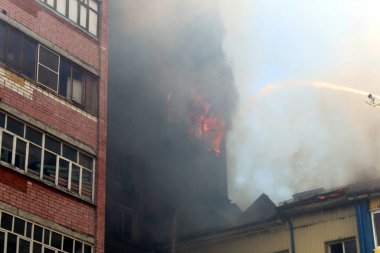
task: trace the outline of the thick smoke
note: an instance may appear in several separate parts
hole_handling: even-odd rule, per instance
[[[211,110],[218,115],[222,115],[226,123],[226,131],[230,128],[237,98],[232,72],[226,62],[222,46],[223,28],[216,0],[110,0],[110,81],[109,95],[108,184],[108,215],[112,218],[112,213],[119,209],[118,204],[122,204],[134,210],[143,224],[139,231],[148,242],[167,240],[175,220],[178,218],[178,227],[206,225],[209,220],[217,216],[219,207],[213,203],[227,201],[226,176],[225,154],[217,156],[202,146],[202,142],[190,136],[185,122],[170,121],[169,110],[180,113],[185,109],[191,108],[192,98],[191,94],[194,90],[211,104]],[[212,216],[208,221],[204,216],[206,208]],[[175,103],[167,102],[169,93]],[[126,179],[121,177],[126,173]],[[149,232],[141,231],[147,228]]]
[[[265,192],[276,201],[287,200],[294,193],[318,187],[333,187],[380,176],[379,154],[380,150],[380,109],[365,105],[366,96],[343,91],[312,87],[314,81],[328,82],[378,94],[380,93],[379,55],[380,49],[380,38],[377,31],[380,24],[380,19],[373,7],[378,4],[373,1],[364,1],[360,3],[353,1],[315,2],[311,3],[299,0],[277,1],[264,1],[258,0],[253,3],[252,14],[250,24],[254,24],[251,29],[253,38],[249,46],[242,46],[242,51],[253,52],[246,57],[253,59],[252,72],[243,72],[236,76],[236,80],[251,80],[249,85],[237,83],[240,92],[244,94],[228,140],[228,155],[230,179],[230,196],[243,208],[247,207],[261,192]],[[234,24],[246,28],[249,23]]]

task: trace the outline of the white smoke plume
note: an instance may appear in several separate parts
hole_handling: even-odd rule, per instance
[[[276,1],[272,0],[266,1],[246,1],[238,11],[239,15],[234,15],[225,10],[221,12],[225,18],[226,34],[225,49],[233,64],[235,79],[242,99],[228,139],[229,192],[231,198],[243,209],[249,205],[263,192],[267,193],[274,201],[281,201],[290,198],[293,193],[319,187],[332,187],[380,176],[380,110],[365,103],[367,93],[380,94],[380,37],[378,31],[380,24],[380,18],[377,11],[380,6],[376,1],[319,1],[313,2],[297,0]],[[315,83],[328,83],[362,91],[357,94],[345,89],[337,89],[324,87]],[[232,4],[225,0],[222,9]],[[243,42],[233,38],[247,38]],[[232,27],[243,27],[236,31]]]

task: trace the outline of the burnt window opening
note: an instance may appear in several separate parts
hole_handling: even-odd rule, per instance
[[[134,239],[133,237],[134,229],[134,216],[132,210],[123,208],[120,210],[119,219],[120,219],[119,222],[118,237],[119,238],[124,241],[125,240],[130,241]]]
[[[94,202],[94,176],[95,166],[94,157],[58,139],[3,113],[0,112],[0,160],[21,171],[36,178],[55,186],[63,188],[80,196],[82,199]]]
[[[327,243],[327,245],[328,253],[357,253],[356,239],[354,238],[350,238],[348,239],[344,239],[339,241],[331,242]]]
[[[33,81],[37,84],[61,96],[76,106],[93,115],[97,115],[98,91],[98,87],[99,79],[88,71],[68,60],[47,47],[35,41],[19,31],[11,27],[4,22],[0,22],[0,63],[17,73]]]

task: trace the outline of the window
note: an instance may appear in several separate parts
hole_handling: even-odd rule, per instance
[[[38,64],[37,78],[37,82],[51,89],[56,92],[58,92],[58,87],[59,67],[59,59],[60,61],[59,55],[56,54],[42,45],[39,45]]]
[[[380,248],[380,211],[377,211],[372,213],[372,217],[373,231],[375,244],[375,248]]]
[[[45,87],[51,91],[59,94],[77,106],[94,115],[97,113],[98,88],[98,78],[94,76],[74,63],[62,57],[58,54],[14,29],[8,26],[4,23],[0,22],[0,62],[17,72],[31,79],[41,85]],[[55,6],[59,4],[61,0],[55,2],[50,2]]]
[[[4,24],[0,24],[0,62],[2,62],[17,72],[20,72],[24,74],[28,77],[34,79],[35,71],[35,64],[37,45],[35,41],[28,38],[24,35],[12,28],[8,27]]]
[[[86,243],[67,236],[55,231],[50,230],[21,218],[12,215],[5,212],[0,212],[0,252],[12,252],[16,253],[16,249],[18,248],[18,253],[43,253],[41,252],[50,253],[91,253],[93,247]]]
[[[90,32],[92,35],[97,36],[98,34],[98,24],[99,0],[39,0],[44,3],[77,24],[84,29]]]
[[[351,238],[349,239],[341,240],[339,241],[331,242],[327,244],[328,253],[357,253],[356,240],[355,238]]]
[[[124,241],[125,240],[130,241],[134,239],[134,216],[133,211],[132,209],[121,206],[119,210],[119,218],[118,223],[119,225],[117,233],[117,237],[122,240]]]
[[[87,200],[93,201],[94,173],[94,158],[91,156],[63,142],[5,114],[0,111],[0,160],[11,165],[24,172],[51,184],[65,188]]]

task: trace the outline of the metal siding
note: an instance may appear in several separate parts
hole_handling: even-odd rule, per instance
[[[370,210],[372,210],[380,208],[380,198],[373,198],[375,199],[371,199],[370,202]]]
[[[350,206],[340,207],[324,211],[320,211],[309,214],[300,215],[292,219],[295,230],[295,253],[321,253],[325,252],[325,243],[331,241],[351,237],[355,237],[357,242],[357,248],[359,245],[357,235],[356,219],[355,214],[355,206]],[[176,252],[183,253],[269,253],[287,249],[291,252],[290,241],[290,236],[288,226],[284,224],[279,229],[270,231],[241,235],[239,235],[234,238],[224,238],[220,237],[218,241],[209,241],[200,245],[196,245],[181,248]]]
[[[267,253],[274,252],[286,249],[290,249],[290,240],[289,231],[287,226],[283,226],[277,230],[246,235],[241,235],[236,238],[230,238],[197,246],[186,248],[188,249],[179,250],[176,252],[185,253],[253,253]]]
[[[321,211],[312,214],[300,216],[294,219],[295,235],[296,252],[320,253],[325,251],[325,243],[331,241],[351,237],[355,237],[357,242],[357,246],[359,245],[357,235],[357,231],[355,213],[355,209],[353,205],[348,207],[341,207],[325,211]]]

